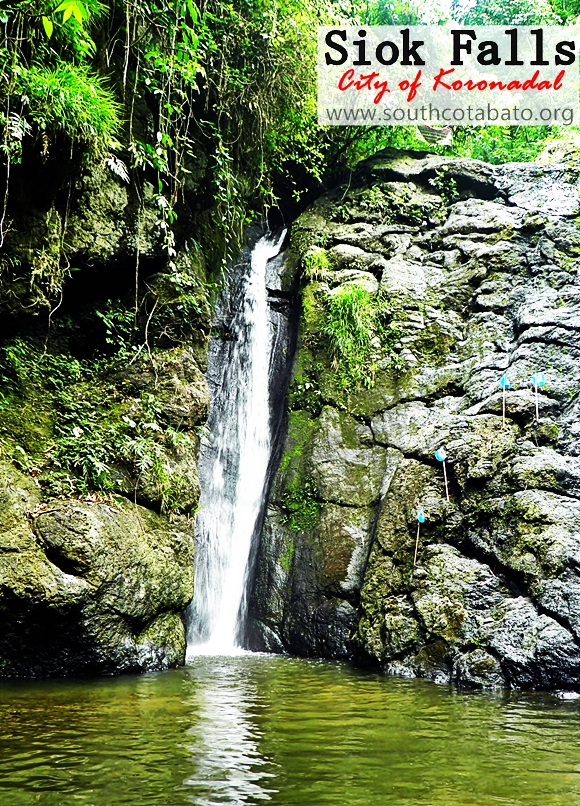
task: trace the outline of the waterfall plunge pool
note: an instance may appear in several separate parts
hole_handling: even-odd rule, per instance
[[[150,675],[92,680],[2,681],[0,685],[0,806],[166,806],[270,803],[274,806],[509,806],[573,806],[580,803],[580,701],[543,694],[505,694],[467,693],[423,681],[393,679],[358,671],[344,664],[247,653],[226,657],[199,657],[182,669]]]

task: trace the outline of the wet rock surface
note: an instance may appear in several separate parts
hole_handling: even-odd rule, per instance
[[[0,676],[39,676],[73,674],[105,674],[161,669],[184,663],[185,635],[181,613],[193,595],[193,531],[191,522],[181,517],[168,526],[167,519],[118,496],[105,500],[56,500],[42,504],[33,481],[4,462],[0,466]]]
[[[578,422],[580,298],[579,174],[568,164],[491,166],[475,161],[385,151],[362,165],[352,184],[325,195],[300,217],[293,228],[292,245],[300,259],[321,249],[329,258],[318,272],[303,272],[303,313],[289,401],[289,429],[284,455],[274,482],[261,544],[252,599],[251,646],[328,657],[351,657],[389,672],[469,685],[580,689],[580,426]],[[348,283],[386,296],[395,311],[396,341],[376,346],[371,381],[348,388],[340,385],[324,333],[325,300]],[[440,446],[446,448],[450,501],[446,500],[442,467],[433,454]],[[547,382],[538,392],[539,422],[531,378],[539,370]],[[504,425],[500,378],[509,375]],[[426,515],[416,545],[418,508]]]

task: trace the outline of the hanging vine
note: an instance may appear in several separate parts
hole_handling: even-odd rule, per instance
[[[144,177],[154,177],[156,221],[160,244],[166,255],[168,272],[176,271],[178,213],[191,174],[202,165],[211,202],[211,238],[205,237],[214,266],[229,260],[241,242],[245,222],[274,202],[274,178],[286,160],[300,164],[314,175],[320,174],[325,153],[313,119],[314,88],[312,79],[315,54],[310,30],[328,13],[312,2],[238,2],[178,0],[111,0],[105,3],[98,0],[29,0],[0,3],[1,46],[0,101],[1,148],[6,176],[0,214],[0,247],[9,215],[10,167],[22,160],[26,141],[45,157],[68,141],[73,153],[87,153],[100,160],[123,182],[131,182],[139,194]],[[37,302],[44,305],[58,289],[60,268],[54,268],[52,281],[38,286]],[[146,102],[151,123],[135,122]]]

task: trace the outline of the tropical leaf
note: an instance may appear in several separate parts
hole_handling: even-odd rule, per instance
[[[55,9],[55,13],[62,12],[63,14],[63,22],[65,22],[72,16],[81,25],[90,16],[84,3],[80,0],[62,0],[59,6]]]
[[[106,161],[106,166],[110,169],[112,173],[119,177],[123,182],[129,183],[130,179],[128,171],[125,163],[114,155],[111,155]]]
[[[53,22],[46,16],[42,16],[42,22],[47,38],[50,39],[52,35],[53,31]]]

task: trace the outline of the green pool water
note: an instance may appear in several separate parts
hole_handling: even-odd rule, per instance
[[[461,692],[426,682],[391,679],[357,671],[345,665],[277,657],[244,655],[230,658],[201,658],[184,669],[154,675],[78,681],[1,681],[0,686],[0,805],[5,806],[69,806],[177,806],[183,804],[248,804],[362,806],[525,806],[573,806],[580,803],[580,701],[547,695],[529,694],[496,695]]]

